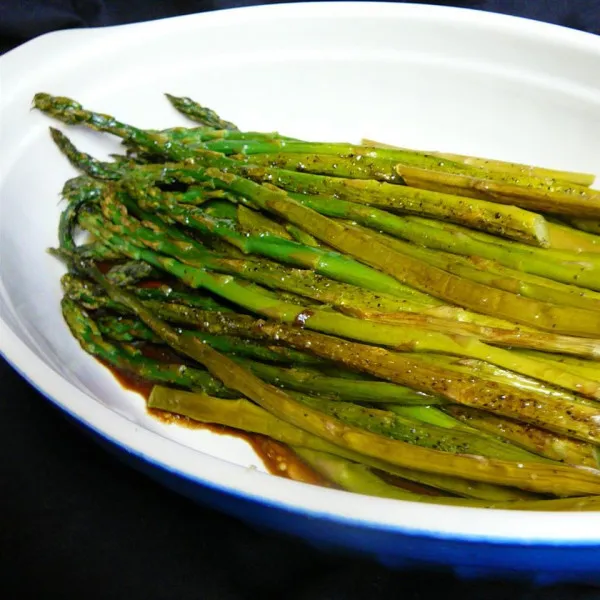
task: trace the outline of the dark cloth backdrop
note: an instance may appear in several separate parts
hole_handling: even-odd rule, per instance
[[[212,600],[288,598],[292,600],[419,599],[459,597],[463,600],[600,599],[600,591],[571,585],[541,589],[504,582],[463,583],[448,575],[390,571],[369,561],[324,555],[295,541],[258,532],[244,524],[182,498],[116,461],[70,424],[0,358],[0,598],[116,599],[131,598],[188,600],[194,598]],[[233,0],[0,0],[0,41],[3,52],[40,34],[66,28],[102,26],[252,4]],[[436,2],[530,17],[600,34],[600,0],[467,0]]]

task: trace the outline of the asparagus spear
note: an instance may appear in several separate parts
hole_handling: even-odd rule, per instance
[[[238,141],[263,142],[277,142],[278,140],[291,141],[299,141],[297,139],[282,135],[277,132],[266,132],[244,131],[229,129],[219,129],[204,127],[203,126],[190,128],[182,127],[169,128],[159,132],[168,135],[171,140],[176,141],[187,146],[197,146],[204,147],[204,143],[216,140],[221,140],[226,139]],[[151,132],[155,132],[155,130],[147,130]]]
[[[501,173],[506,175],[508,174],[519,177],[533,177],[545,179],[555,179],[588,187],[594,183],[595,176],[592,174],[548,169],[529,165],[503,161],[450,153],[433,151],[426,151],[426,154],[459,163]],[[397,146],[390,145],[367,139],[363,139],[361,143],[366,146],[377,148],[400,149],[404,149]]]
[[[397,403],[411,405],[435,405],[445,403],[441,398],[418,392],[406,387],[382,381],[361,381],[353,379],[343,379],[339,377],[324,376],[320,371],[292,368],[283,368],[254,361],[237,361],[243,366],[265,381],[282,388],[319,396],[336,401],[345,400],[357,402],[380,403]]]
[[[241,231],[248,234],[261,236],[270,235],[289,240],[293,240],[301,244],[313,247],[317,247],[322,245],[310,235],[299,228],[290,224],[282,225],[265,216],[264,214],[246,207],[241,204],[237,206],[237,221]]]
[[[593,496],[575,499],[545,500],[526,500],[494,503],[470,500],[467,504],[464,500],[444,497],[441,498],[415,494],[389,484],[369,471],[365,466],[331,454],[305,448],[295,448],[295,452],[310,466],[325,477],[347,491],[372,496],[400,500],[439,504],[453,506],[463,506],[512,510],[573,511],[596,511],[600,509],[600,498]]]
[[[369,155],[397,160],[396,170],[409,185],[414,182],[437,189],[460,189],[463,194],[471,194],[512,204],[516,201],[526,206],[559,214],[572,214],[594,218],[600,214],[600,193],[572,183],[567,187],[555,182],[530,177],[516,178],[512,183],[506,183],[494,172],[446,161],[441,166],[439,159],[422,153],[399,150],[379,150],[367,149]],[[172,159],[179,160],[192,157],[193,151],[169,142],[168,135],[147,133],[122,123],[111,117],[84,110],[81,105],[68,98],[51,96],[44,93],[37,93],[34,98],[34,107],[65,122],[85,124],[99,130],[107,131],[139,145],[154,153],[162,153]],[[277,140],[277,144],[271,144],[270,149],[344,155],[364,153],[364,148],[338,144],[307,144]],[[261,147],[252,151],[265,152],[264,142]],[[248,153],[250,148],[246,145],[238,148]],[[214,145],[221,151],[226,148]]]
[[[463,380],[453,372],[446,369],[433,368],[435,374],[431,374],[432,367],[426,365],[424,369],[415,359],[408,359],[408,365],[403,362],[406,358],[401,355],[382,356],[381,349],[377,350],[372,358],[367,356],[365,364],[361,361],[353,362],[351,357],[343,356],[346,365],[352,368],[356,368],[427,393],[439,394],[452,401],[485,408],[509,416],[513,416],[579,437],[593,440],[598,435],[593,421],[598,410],[594,407],[571,405],[561,405],[561,398],[547,397],[530,392],[523,397],[515,396],[513,387],[500,383],[492,384],[498,391],[491,387],[489,382],[481,381],[483,391],[479,393],[473,391],[470,379]],[[225,327],[232,322],[226,315],[219,315],[216,320],[205,314],[199,325],[206,326],[216,322],[216,328]],[[314,353],[317,341],[322,344],[326,337],[313,337],[301,344],[300,349],[309,349]],[[325,358],[341,361],[337,353],[341,345],[339,340],[335,348],[327,348]],[[278,341],[283,340],[290,341],[289,332],[279,329],[271,334]],[[372,354],[372,347],[353,345],[351,352],[362,352],[363,356]],[[401,363],[394,368],[399,372],[390,374],[381,358]],[[440,392],[438,384],[443,381],[448,384],[448,388]],[[268,330],[269,324],[265,323],[260,326],[261,335]],[[568,411],[568,420],[561,415],[557,420],[556,416],[562,412]],[[235,324],[241,324],[238,318]]]
[[[287,270],[273,263],[240,261],[213,258],[200,248],[198,261],[191,258],[189,244],[182,258],[181,247],[161,244],[162,239],[156,231],[144,233],[149,246],[181,259],[188,264],[207,268],[220,272],[236,274],[267,286],[283,289],[333,305],[345,312],[372,319],[377,318],[376,313],[393,313],[399,311],[423,312],[421,308],[380,294],[375,296],[356,287],[346,286],[305,271]],[[468,318],[485,325],[489,323],[492,327],[509,330],[499,332],[494,329],[484,329],[480,327],[470,327],[463,324],[453,326],[456,333],[471,334],[492,342],[500,339],[502,344],[560,350],[565,351],[564,346],[578,342],[531,330],[515,329],[515,325],[496,320],[490,320],[478,315],[463,314],[452,315],[452,309],[444,310],[444,317],[454,316],[461,320]],[[415,318],[405,314],[395,314],[388,317],[393,322],[402,322],[415,323],[422,326],[428,324],[440,330],[452,329],[451,324],[436,320],[434,316]],[[399,241],[386,238],[382,240],[395,248]],[[408,253],[412,252],[411,248],[407,248]],[[416,249],[418,257],[421,251]]]
[[[148,407],[180,414],[201,422],[214,423],[268,436],[283,443],[327,452],[369,465],[374,468],[416,482],[468,498],[478,498],[490,501],[511,501],[535,498],[535,496],[523,491],[439,474],[429,473],[401,467],[345,449],[284,421],[245,399],[223,400],[211,397],[203,393],[191,393],[155,385],[148,399]]]
[[[562,354],[546,353],[535,353],[529,352],[528,354],[534,355],[535,354],[549,358],[553,360],[567,365],[571,365],[579,367],[589,368],[593,368],[594,365],[588,360],[576,358]]]
[[[596,253],[573,253],[556,250],[548,250],[541,252],[536,249],[516,244],[511,247],[504,245],[501,241],[494,246],[495,241],[488,236],[483,236],[478,232],[468,230],[430,221],[418,220],[409,217],[408,222],[412,225],[423,226],[424,234],[428,232],[436,238],[436,242],[431,247],[438,247],[444,239],[450,251],[460,254],[467,254],[466,247],[470,246],[472,252],[477,251],[480,255],[497,261],[505,266],[560,282],[579,286],[577,291],[582,295],[597,299],[600,288],[598,281],[598,273],[600,265]]]
[[[407,185],[434,191],[453,194],[459,193],[464,196],[522,207],[531,210],[578,217],[595,218],[600,217],[600,192],[586,187],[570,183],[564,184],[558,181],[537,180],[531,177],[515,178],[514,183],[496,181],[484,175],[458,174],[429,170],[411,166],[396,164],[396,171],[403,179]]]
[[[133,163],[130,161],[112,162],[112,163],[100,161],[86,153],[79,151],[61,131],[55,128],[50,127],[51,136],[56,145],[75,167],[81,170],[90,177],[102,180],[117,180]]]
[[[395,171],[395,164],[393,160],[361,154],[348,158],[335,155],[327,155],[310,153],[290,152],[283,152],[277,153],[278,147],[273,147],[274,153],[256,153],[247,159],[248,163],[257,166],[272,167],[321,175],[326,175],[356,179],[363,179],[381,181],[389,183],[403,184],[403,180]],[[204,144],[204,148],[218,150],[222,143]]]
[[[230,130],[235,131],[239,129],[233,123],[223,120],[216,112],[209,108],[202,106],[190,98],[186,97],[179,97],[169,94],[165,94],[167,98],[176,110],[183,114],[192,120],[201,123],[203,126],[220,130]]]
[[[237,219],[241,232],[251,235],[272,235],[284,239],[289,240],[293,239],[284,226],[269,218],[264,214],[239,205],[237,209]]]
[[[360,162],[369,158],[372,162],[381,161],[383,171],[387,168],[388,161],[395,165],[397,172],[401,168],[413,168],[431,172],[433,177],[438,173],[442,176],[485,178],[496,182],[544,190],[553,186],[568,183],[561,180],[550,179],[546,176],[540,177],[530,174],[526,175],[522,174],[518,175],[513,171],[509,173],[493,169],[486,169],[479,165],[468,164],[463,160],[456,161],[446,158],[442,160],[437,156],[423,152],[400,148],[378,148],[337,143],[321,142],[306,142],[284,138],[268,140],[246,140],[246,144],[236,140],[222,138],[205,144],[203,148],[227,154],[241,154],[254,157],[265,153],[281,153],[304,154],[313,158],[313,162],[304,163],[302,167],[308,170],[323,159],[331,157],[339,163],[337,168],[345,168],[347,163]],[[568,181],[569,186],[586,190],[587,186],[580,186]]]
[[[311,292],[307,293],[295,291],[298,293],[303,293],[308,296],[315,293],[315,286],[318,290],[321,286],[325,286],[328,297],[320,298],[323,302],[339,305],[338,306],[347,310],[351,306],[360,307],[362,304],[354,299],[348,302],[343,301],[348,296],[341,288],[332,289],[330,282],[322,282],[322,284],[310,285]],[[597,301],[590,299],[588,304],[584,303],[588,298],[583,298],[576,292],[582,288],[575,288],[572,290],[568,289],[568,293],[560,289],[555,292],[558,299],[566,298],[565,304],[570,303],[576,306],[580,304],[585,307],[596,308],[596,303],[600,308],[600,300]],[[481,324],[501,327],[506,326],[513,329],[515,325],[504,323],[500,320],[492,320],[486,319],[480,315],[473,315],[462,311],[461,314],[455,314],[456,318],[462,321],[467,320],[472,320]],[[392,312],[395,310],[408,310],[418,312],[418,308],[405,303],[404,304],[387,307],[382,302],[381,295],[375,300],[379,307],[379,311],[384,312]],[[200,226],[206,226],[206,220],[202,213],[190,212],[189,210],[184,212],[180,218],[189,224],[195,221]],[[218,228],[213,222],[212,227],[212,231],[218,231],[223,235],[229,236],[229,240],[233,234],[227,226],[223,233],[223,228]],[[476,273],[480,273],[486,282],[497,283],[497,278],[488,275],[484,272],[476,271]],[[546,297],[552,295],[553,289],[548,290],[545,286],[538,295],[542,294]],[[246,249],[249,245],[248,240],[234,241]],[[444,316],[451,316],[452,308],[444,309]],[[236,272],[229,270],[225,270],[214,267],[210,267],[215,270],[223,272]],[[508,291],[518,291],[522,294],[525,290],[521,286],[517,290],[513,289]],[[238,214],[247,214],[251,211],[240,213],[239,211],[245,207],[238,207]],[[283,281],[283,279],[277,278],[275,280],[276,286],[278,281]],[[269,231],[275,234],[275,231],[271,227]],[[302,277],[303,281],[307,276],[303,273]],[[339,298],[342,302],[336,302],[335,298]],[[513,340],[507,341],[507,343],[512,344]],[[238,269],[237,274],[243,274]],[[508,276],[501,281],[509,279]],[[270,284],[264,280],[262,283]],[[554,286],[559,286],[562,284],[554,284]],[[459,260],[455,256],[453,260]],[[519,335],[523,334],[521,329]],[[364,311],[360,312],[364,316]],[[541,287],[538,284],[537,288]],[[414,249],[418,252],[420,250]],[[304,281],[305,284],[309,282]],[[276,242],[276,240],[271,241]]]
[[[467,474],[469,479],[491,483],[512,485],[523,489],[567,497],[572,496],[600,494],[600,472],[591,469],[542,463],[519,463],[444,453],[385,438],[346,425],[296,401],[277,388],[263,382],[228,358],[192,337],[181,335],[151,313],[130,294],[112,284],[95,268],[82,264],[79,268],[86,269],[91,277],[104,287],[113,300],[126,304],[138,317],[175,350],[199,362],[216,378],[227,381],[228,387],[241,393],[281,419],[317,435],[339,446],[400,466],[437,473],[459,476]]]
[[[457,405],[449,405],[443,408],[447,413],[480,430],[489,432],[502,437],[523,448],[553,460],[563,461],[567,463],[597,468],[600,464],[599,447],[587,443],[554,433],[544,429],[476,409]]]
[[[560,370],[543,366],[521,355],[516,361],[510,352],[484,344],[473,338],[444,335],[433,330],[420,330],[396,325],[392,326],[381,323],[368,322],[312,307],[303,311],[296,305],[281,301],[257,291],[242,287],[232,277],[214,275],[200,269],[184,265],[170,258],[164,258],[149,250],[136,247],[121,237],[117,237],[105,228],[97,217],[88,212],[79,219],[88,231],[133,259],[143,260],[175,276],[192,288],[203,288],[258,314],[284,322],[295,323],[308,328],[372,343],[406,349],[447,353],[478,358],[592,397],[600,397],[600,384]],[[126,219],[120,215],[121,225]]]
[[[393,439],[402,441],[424,447],[457,454],[471,454],[506,460],[539,462],[543,459],[510,444],[488,436],[483,437],[474,432],[456,428],[452,430],[404,417],[386,410],[364,407],[348,402],[330,401],[322,398],[293,394],[293,396],[304,404],[333,417],[344,423]],[[260,375],[260,369],[250,368],[255,374]]]
[[[230,173],[219,173],[211,169],[210,174],[198,167],[191,169],[185,168],[176,169],[162,168],[160,174],[149,170],[145,176],[138,171],[128,187],[139,190],[144,177],[154,180],[158,178],[183,180],[196,179],[210,180],[216,187],[223,187],[245,195],[258,205],[304,228],[317,238],[342,251],[388,273],[401,282],[455,304],[488,314],[501,317],[552,332],[589,337],[600,336],[600,314],[582,309],[565,309],[561,307],[537,302],[460,278],[405,254],[400,254],[370,236],[327,218],[289,198],[285,193],[253,184]]]
[[[428,353],[420,355],[420,360],[466,375],[475,374],[489,381],[504,383],[522,391],[555,398],[570,403],[584,404],[597,409],[599,405],[595,401],[586,399],[581,396],[556,387],[548,385],[536,379],[524,376],[516,372],[501,368],[483,361],[453,357],[452,356]]]
[[[83,177],[78,177],[68,181],[63,188],[62,197],[68,200],[68,206],[62,212],[60,217],[58,233],[60,248],[71,251],[75,249],[74,235],[78,214],[85,205],[98,201],[102,190],[98,187],[90,187],[88,179]]]
[[[193,330],[193,335],[203,342],[223,353],[251,358],[262,361],[309,366],[320,366],[324,364],[322,360],[307,354],[284,347],[262,345],[251,341],[230,336],[217,336]],[[121,317],[106,316],[98,318],[96,323],[99,331],[105,337],[115,341],[128,343],[142,340],[154,343],[163,343],[158,337],[140,321]],[[396,396],[404,402],[426,402],[430,404],[436,404],[441,402],[424,394],[406,389],[406,394],[401,386],[388,386],[398,389]],[[345,379],[335,379],[343,386],[349,386]],[[367,387],[366,382],[358,382],[360,389]],[[387,401],[393,401],[392,393]],[[374,384],[373,395],[378,386]]]

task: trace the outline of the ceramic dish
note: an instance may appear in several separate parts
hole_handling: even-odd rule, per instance
[[[600,173],[600,37],[530,21],[472,11],[416,5],[368,3],[319,3],[260,7],[212,13],[106,29],[59,32],[38,38],[1,58],[2,91],[0,114],[2,120],[0,229],[0,341],[3,355],[41,392],[121,457],[181,492],[260,525],[299,536],[317,545],[367,553],[390,565],[424,564],[450,567],[463,575],[517,575],[541,581],[600,581],[600,514],[523,513],[436,506],[372,498],[301,484],[267,475],[251,449],[242,440],[166,425],[146,415],[142,398],[120,388],[109,372],[81,350],[64,325],[59,309],[61,265],[45,251],[56,242],[59,190],[74,171],[54,148],[47,131],[50,120],[29,108],[35,91],[73,96],[87,105],[147,128],[185,124],[162,97],[163,92],[194,97],[247,129],[280,131],[303,138],[358,141],[362,136],[412,147],[429,148],[541,164],[550,167]],[[74,141],[94,154],[107,155],[118,142],[89,132],[70,129]]]

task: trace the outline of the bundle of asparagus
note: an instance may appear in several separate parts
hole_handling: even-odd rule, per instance
[[[67,204],[59,222],[59,247],[51,251],[70,267],[63,279],[63,317],[83,349],[114,368],[153,384],[148,407],[267,436],[287,445],[328,483],[346,490],[383,497],[464,506],[534,510],[598,510],[600,506],[600,312],[600,193],[590,188],[593,176],[457,155],[419,152],[365,141],[360,145],[305,142],[275,133],[244,132],[192,100],[167,96],[175,108],[198,124],[159,131],[140,129],[85,109],[72,99],[36,94],[33,106],[64,123],[83,125],[121,137],[126,150],[106,163],[77,150],[62,132],[51,128],[53,140],[82,175],[67,182],[62,192]],[[89,243],[75,244],[76,228],[90,233]]]

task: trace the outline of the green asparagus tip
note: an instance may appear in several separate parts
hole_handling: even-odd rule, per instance
[[[33,107],[46,112],[46,111],[57,110],[61,111],[69,109],[73,109],[78,110],[82,109],[82,105],[75,101],[67,97],[55,96],[45,93],[36,93],[33,99]]]
[[[61,150],[65,147],[76,152],[78,151],[76,149],[64,133],[58,129],[51,126],[49,128],[51,137],[54,142]]]

